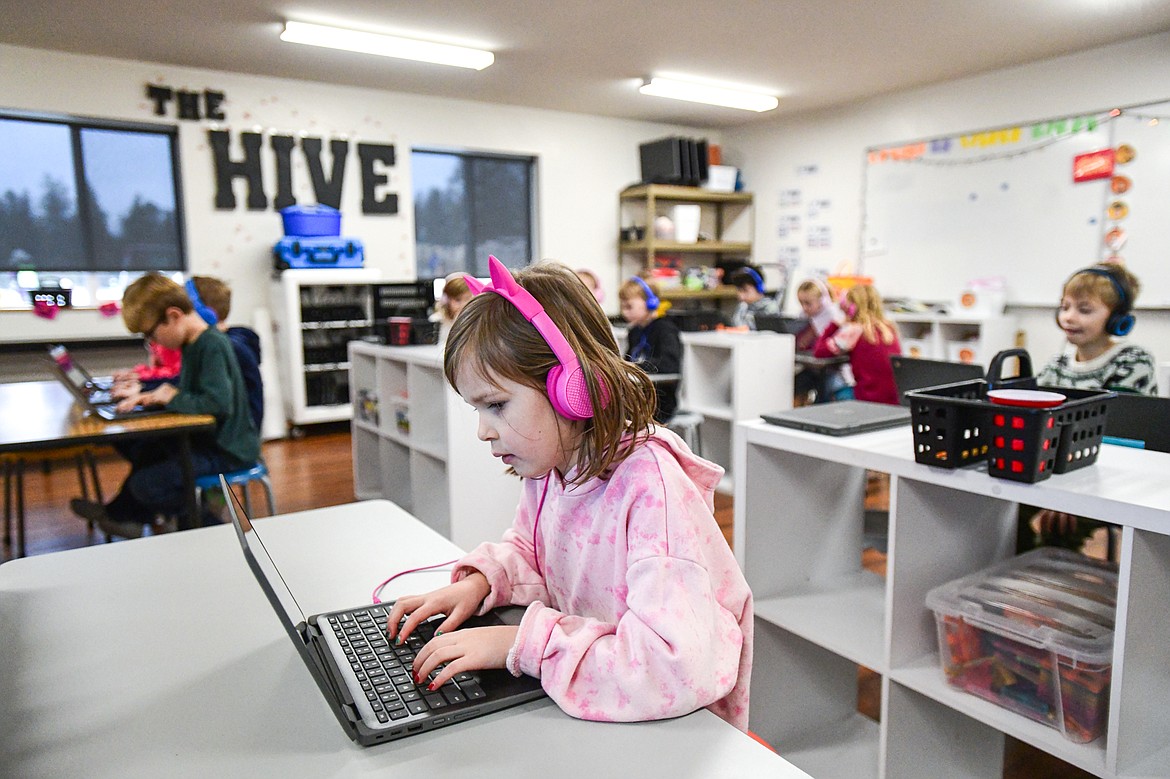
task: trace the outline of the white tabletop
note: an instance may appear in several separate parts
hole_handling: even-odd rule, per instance
[[[345,736],[247,567],[232,527],[220,526],[12,561],[0,569],[0,773],[21,777],[396,776],[420,770],[442,777],[547,776],[803,777],[803,773],[705,710],[670,721],[630,724],[602,724],[571,719],[547,699],[381,746],[360,748]],[[371,587],[397,570],[451,559],[459,553],[453,545],[386,501],[370,501],[257,521],[257,527],[306,614],[369,602]],[[432,588],[448,580],[440,571],[402,577],[388,587],[382,598]]]

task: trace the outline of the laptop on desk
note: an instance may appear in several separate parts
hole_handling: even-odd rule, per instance
[[[422,624],[400,648],[389,642],[385,623],[392,604],[374,604],[305,617],[294,595],[236,497],[221,474],[221,487],[229,497],[227,508],[249,566],[313,678],[345,732],[359,745],[368,746],[413,735],[544,697],[539,680],[528,676],[516,678],[502,668],[455,675],[455,680],[433,692],[414,684],[410,668],[415,653],[423,643],[422,635],[430,638],[441,617]],[[461,628],[519,623],[524,609],[514,607],[467,619]]]
[[[908,407],[854,400],[841,401],[811,405],[762,414],[762,419],[771,424],[832,436],[843,436],[907,425],[912,417]]]
[[[795,318],[771,314],[756,314],[754,320],[757,331],[770,331],[784,334],[799,335],[808,325],[808,320],[804,318]]]
[[[129,411],[119,411],[108,386],[102,389],[100,380],[96,380],[78,363],[70,357],[63,347],[50,347],[50,365],[55,376],[75,398],[78,402],[100,417],[108,421],[136,418],[153,414],[165,413],[165,408],[139,406]]]

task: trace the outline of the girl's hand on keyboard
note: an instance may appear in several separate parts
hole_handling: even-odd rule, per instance
[[[427,688],[434,691],[453,678],[456,674],[485,669],[505,669],[508,653],[515,642],[519,628],[515,625],[471,628],[438,635],[427,642],[417,654],[413,664],[416,683],[422,683],[435,671],[435,676]],[[437,670],[441,664],[443,669]]]
[[[438,614],[445,614],[446,618],[436,629],[444,633],[453,631],[469,617],[474,614],[490,591],[490,586],[482,573],[474,572],[458,582],[423,595],[401,597],[396,600],[388,617],[387,628],[389,638],[399,643],[409,637],[419,623]],[[405,616],[405,622],[398,626]]]

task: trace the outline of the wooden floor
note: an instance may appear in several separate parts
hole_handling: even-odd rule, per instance
[[[348,427],[315,426],[301,439],[283,439],[264,443],[263,456],[270,470],[279,514],[353,502],[352,450]],[[26,475],[26,543],[29,556],[105,543],[100,533],[90,533],[83,522],[69,511],[68,500],[80,494],[78,478],[72,459],[50,461],[48,469],[33,461]],[[1080,779],[1092,776],[1008,737],[1006,746],[1004,779]],[[880,717],[880,675],[859,667],[858,710],[875,720]],[[129,469],[110,449],[99,456],[99,473],[104,495],[108,501],[116,492]],[[716,499],[716,517],[730,545],[733,511],[731,497],[719,495]],[[884,575],[885,555],[871,549],[863,553],[863,566]],[[867,494],[867,507],[888,506],[888,496],[879,480]],[[15,550],[4,544],[0,561],[10,560]]]

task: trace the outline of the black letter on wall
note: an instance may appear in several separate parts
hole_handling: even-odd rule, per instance
[[[178,98],[178,118],[186,120],[197,120],[201,118],[200,109],[200,94],[192,92],[180,90],[177,94]]]
[[[204,100],[205,114],[207,118],[215,120],[225,120],[225,113],[219,108],[226,98],[225,93],[217,91],[204,90]]]
[[[173,90],[168,87],[148,84],[146,89],[147,97],[154,103],[154,114],[157,116],[166,116],[166,104],[173,96]]]
[[[273,203],[274,209],[278,211],[286,207],[297,204],[292,189],[291,153],[296,140],[291,136],[274,135],[270,137],[270,144],[275,156],[276,164],[276,184],[277,188]]]
[[[363,214],[396,214],[398,210],[398,194],[389,193],[381,200],[377,199],[376,188],[389,182],[386,173],[374,173],[374,162],[382,162],[387,168],[395,165],[395,145],[358,143],[363,193],[362,208]]]
[[[344,174],[344,165],[348,150],[348,142],[340,140],[330,140],[330,148],[332,159],[331,175],[326,179],[323,168],[321,158],[322,143],[320,138],[303,138],[302,148],[306,156],[313,187],[318,204],[327,205],[340,210],[341,197]]]
[[[231,210],[235,208],[236,202],[232,187],[232,180],[237,177],[245,179],[248,184],[247,210],[264,210],[267,205],[267,199],[263,190],[260,154],[262,136],[257,133],[240,133],[241,143],[244,149],[244,160],[234,161],[230,159],[230,137],[227,131],[210,130],[209,139],[213,151],[216,185],[215,208],[222,210]]]

